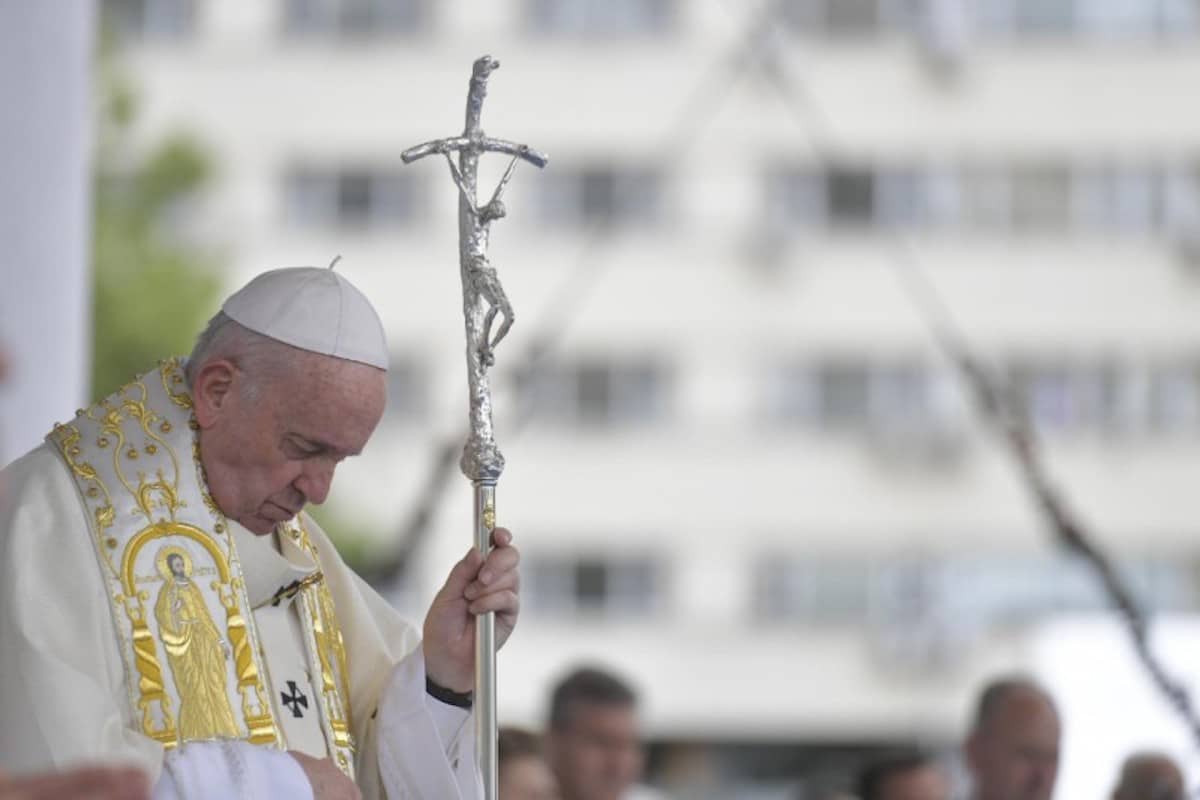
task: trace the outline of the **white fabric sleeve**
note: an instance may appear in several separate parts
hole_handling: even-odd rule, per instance
[[[422,800],[473,800],[482,796],[482,785],[477,768],[470,713],[436,701],[426,694],[423,648],[418,647],[394,667],[380,703],[377,722],[378,761],[383,784],[389,798],[418,798]]]
[[[441,702],[424,692],[424,701],[432,718],[443,748],[447,750],[466,729],[466,724],[471,718],[471,713],[466,709]]]
[[[141,720],[130,720],[123,665],[110,610],[110,602],[75,485],[56,454],[44,444],[0,472],[0,664],[0,765],[13,773],[61,770],[84,764],[134,764],[146,771],[151,781],[157,780],[162,760],[162,745],[140,733]]]
[[[228,798],[232,800],[313,800],[313,793],[307,777],[299,763],[288,753],[239,741],[228,740],[215,742],[193,742],[166,754],[161,775],[154,787],[151,800],[204,800],[208,798]]]

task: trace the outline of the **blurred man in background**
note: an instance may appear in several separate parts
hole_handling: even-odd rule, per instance
[[[656,796],[636,787],[644,766],[644,756],[640,740],[636,694],[625,682],[608,672],[594,668],[580,668],[571,673],[557,685],[552,694],[546,744],[547,758],[558,780],[563,800],[631,800]]]
[[[1185,800],[1185,788],[1182,772],[1171,758],[1161,753],[1138,753],[1132,755],[1125,760],[1121,770],[1118,784],[1112,795],[1113,800]]]
[[[1058,712],[1049,694],[1029,678],[1015,676],[998,679],[987,685],[980,696],[969,735],[965,744],[965,756],[972,779],[972,800],[1049,800],[1053,792],[1058,769],[1061,728]]]
[[[950,800],[951,792],[948,776],[931,757],[920,753],[894,754],[872,762],[860,773],[857,792],[859,800]]]
[[[523,729],[505,727],[500,729],[498,739],[499,800],[560,800],[556,781],[545,760],[540,740],[536,735]]]

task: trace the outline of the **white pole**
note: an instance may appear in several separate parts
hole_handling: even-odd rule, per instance
[[[0,347],[8,356],[12,372],[0,390],[0,466],[38,444],[55,422],[68,419],[87,400],[91,327],[90,214],[91,66],[95,36],[94,0],[39,0],[0,3]]]

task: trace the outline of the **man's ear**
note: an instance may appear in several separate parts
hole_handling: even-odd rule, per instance
[[[233,363],[225,359],[217,359],[206,362],[197,373],[192,390],[195,418],[201,429],[211,428],[228,409],[234,394],[234,384],[237,370]]]

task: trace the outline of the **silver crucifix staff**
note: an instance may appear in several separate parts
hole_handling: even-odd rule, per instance
[[[487,137],[479,124],[489,76],[500,64],[486,54],[474,62],[467,100],[465,128],[461,136],[436,140],[413,147],[400,154],[405,164],[435,153],[445,156],[453,180],[459,191],[459,249],[467,346],[466,350],[470,412],[470,433],[460,461],[461,470],[474,486],[474,542],[484,557],[489,552],[495,520],[495,487],[505,463],[493,437],[491,394],[488,371],[494,364],[494,350],[512,325],[514,314],[487,254],[491,222],[506,216],[502,196],[519,159],[544,168],[548,158],[524,145]],[[496,645],[494,612],[477,619],[475,705],[477,750],[486,800],[497,799]],[[481,207],[477,201],[478,159],[483,152],[505,153],[512,157],[489,201]],[[452,154],[458,153],[457,166]]]

